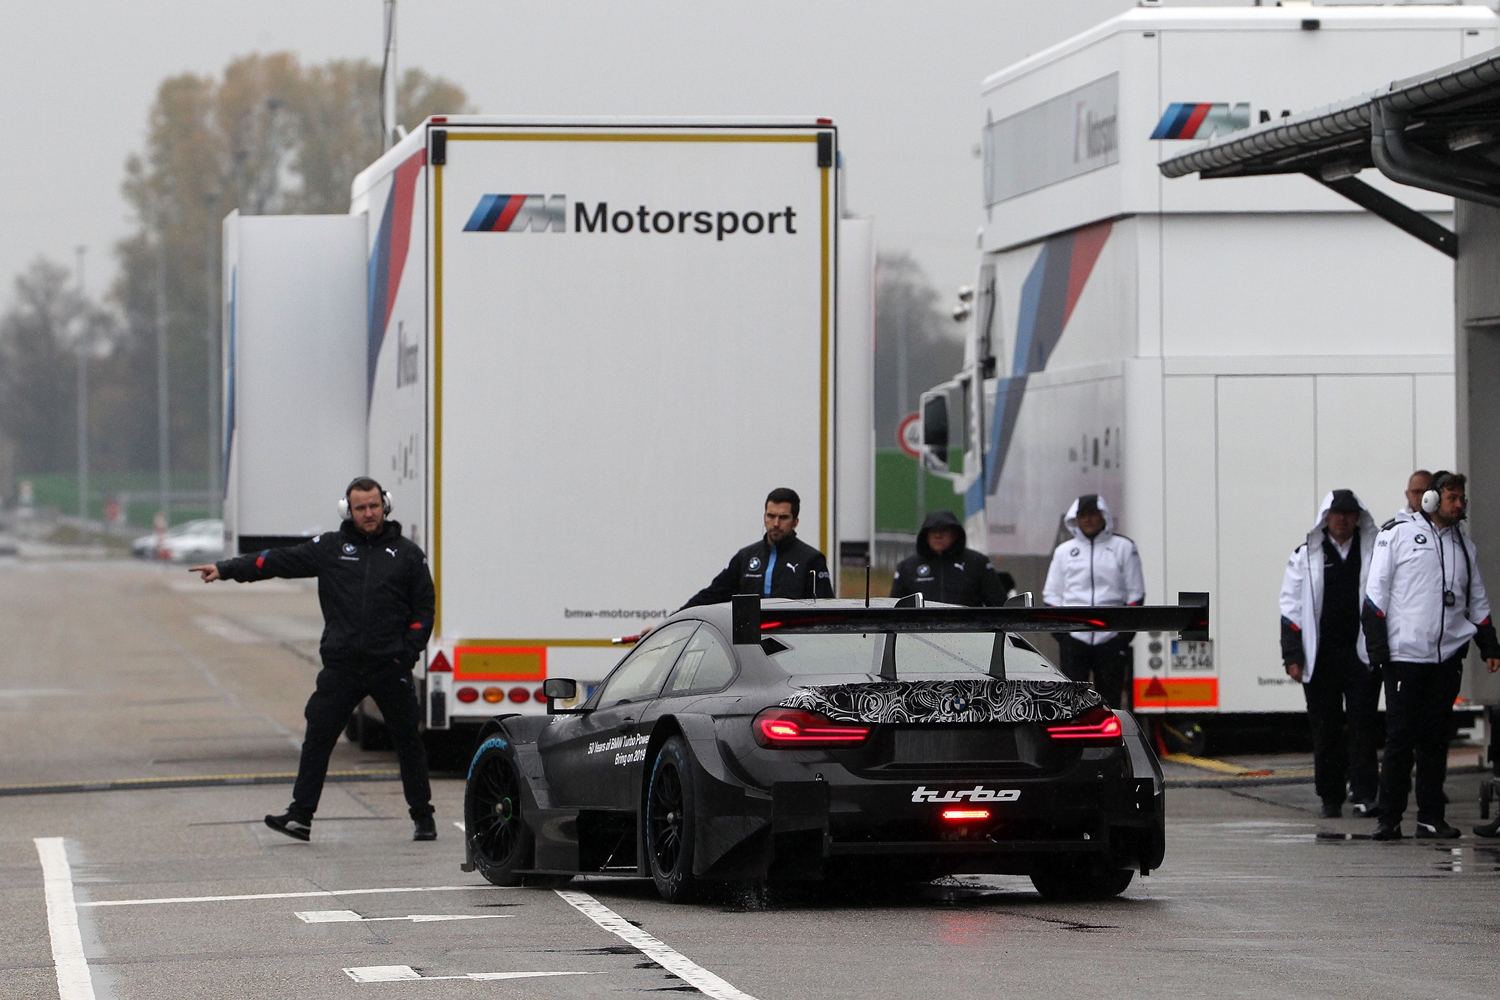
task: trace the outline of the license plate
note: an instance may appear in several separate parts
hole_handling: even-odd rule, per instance
[[[1212,640],[1172,640],[1171,673],[1213,673],[1215,669],[1212,645]]]

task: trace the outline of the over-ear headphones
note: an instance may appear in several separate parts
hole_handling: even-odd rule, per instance
[[[1423,495],[1421,501],[1421,511],[1427,514],[1432,514],[1438,511],[1440,506],[1443,486],[1451,477],[1451,473],[1443,470],[1435,474],[1428,489]]]
[[[367,477],[358,477],[346,487],[344,495],[339,499],[337,507],[339,515],[342,520],[347,520],[351,518],[351,513],[349,499],[350,494],[357,484]],[[384,516],[389,516],[392,510],[392,501],[389,493],[382,488],[378,483],[374,483],[375,489],[379,490],[382,502]],[[373,479],[368,481],[373,483]]]

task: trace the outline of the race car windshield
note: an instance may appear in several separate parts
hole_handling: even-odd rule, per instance
[[[896,633],[895,662],[897,679],[920,680],[966,679],[989,675],[995,633],[901,633]],[[841,674],[880,677],[886,633],[846,634],[777,634],[774,641],[783,648],[771,654],[772,661],[792,676]],[[1066,680],[1065,676],[1041,655],[1008,635],[1004,669],[1007,677],[1040,680]]]

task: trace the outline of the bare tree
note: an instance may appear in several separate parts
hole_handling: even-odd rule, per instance
[[[896,430],[902,418],[916,410],[921,392],[954,376],[963,363],[963,344],[957,324],[938,310],[939,296],[914,259],[904,253],[880,253],[877,262],[875,388],[875,416],[878,448],[897,447]]]

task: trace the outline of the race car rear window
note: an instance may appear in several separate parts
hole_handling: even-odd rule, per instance
[[[897,679],[963,679],[988,675],[995,634],[985,633],[896,633],[895,653]],[[784,648],[770,655],[772,662],[791,675],[853,674],[879,679],[885,640],[884,633],[804,635],[778,633],[776,639]],[[1008,635],[1005,659],[1006,677],[1053,680],[1066,679],[1059,670],[1037,652]]]

